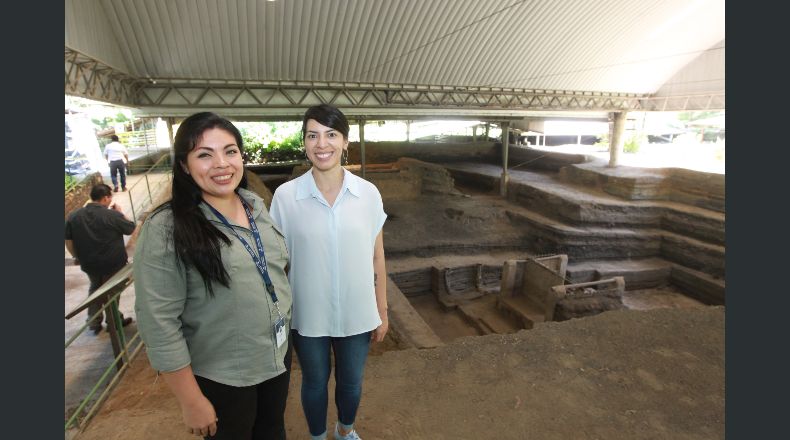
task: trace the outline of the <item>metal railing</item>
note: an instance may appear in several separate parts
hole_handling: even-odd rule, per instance
[[[114,355],[114,360],[104,371],[98,381],[83,399],[65,423],[65,431],[75,427],[83,430],[127,369],[130,363],[142,349],[143,344],[137,331],[127,341],[118,305],[120,295],[132,282],[132,264],[130,263],[120,270],[101,286],[84,301],[64,317],[69,320],[93,304],[103,304],[99,311],[90,317],[81,328],[64,343],[67,351],[74,342],[90,325],[93,320],[97,318],[101,319],[102,314],[106,312],[108,317],[107,329],[109,333]],[[110,379],[99,395],[94,398],[109,377]]]
[[[65,431],[76,427],[81,431],[85,429],[90,419],[94,416],[127,369],[130,363],[143,348],[143,343],[137,331],[127,339],[124,330],[119,309],[119,299],[122,292],[133,283],[132,271],[133,263],[129,263],[115,274],[84,301],[64,317],[70,320],[93,304],[102,304],[100,310],[91,316],[65,343],[64,349],[68,350],[79,336],[84,333],[94,319],[99,318],[103,313],[107,313],[108,321],[107,330],[110,336],[114,359],[103,372],[96,383],[65,421]],[[132,219],[137,223],[137,213],[141,214],[151,206],[163,186],[171,183],[172,175],[170,167],[166,165],[170,155],[162,155],[140,178],[136,183],[128,188],[127,192],[132,213]]]
[[[170,183],[172,179],[172,173],[169,164],[170,155],[163,155],[144,173],[136,183],[128,188],[126,192],[129,199],[129,205],[132,211],[132,218],[136,223],[138,213],[142,213],[153,204],[155,195],[159,194],[159,190],[162,186]]]
[[[67,194],[77,187],[81,181],[81,179],[72,177],[68,184],[64,185],[65,187],[65,194]]]

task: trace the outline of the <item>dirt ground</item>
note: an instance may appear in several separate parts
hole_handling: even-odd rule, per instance
[[[436,349],[391,351],[368,359],[362,401],[356,425],[363,439],[596,439],[619,440],[650,439],[695,440],[724,438],[724,307],[610,311],[593,317],[546,323],[515,334],[463,337]],[[79,439],[116,440],[149,438],[184,439],[196,438],[184,431],[176,401],[141,356]],[[294,370],[286,415],[288,436],[292,439],[309,439],[299,402],[300,372]],[[331,403],[328,423],[331,428],[335,415]]]

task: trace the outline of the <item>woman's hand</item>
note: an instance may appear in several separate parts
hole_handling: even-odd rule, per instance
[[[163,372],[162,376],[167,384],[178,400],[182,411],[182,417],[188,433],[204,437],[216,435],[218,419],[214,407],[202,392],[192,371],[191,364],[181,369],[169,372]]]
[[[182,406],[182,415],[184,422],[187,427],[187,432],[203,437],[216,435],[218,420],[213,406],[206,397],[202,395],[196,401]]]
[[[376,342],[381,342],[383,341],[388,330],[388,319],[387,312],[380,313],[382,324],[373,331],[371,335],[371,341]]]

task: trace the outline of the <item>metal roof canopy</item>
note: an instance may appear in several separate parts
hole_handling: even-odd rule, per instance
[[[642,111],[723,109],[725,105],[724,80],[724,0],[667,0],[649,3],[638,0],[602,0],[598,2],[520,0],[350,0],[322,1],[300,0],[202,0],[155,2],[144,0],[65,0],[65,93],[135,108],[141,116],[185,116],[196,111],[214,110],[230,117],[254,120],[300,119],[305,107],[327,101],[336,105],[352,118],[379,119],[437,118],[499,120],[557,114],[599,118],[611,111]]]

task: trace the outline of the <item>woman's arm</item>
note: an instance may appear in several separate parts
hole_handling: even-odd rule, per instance
[[[187,295],[186,272],[177,267],[176,258],[172,248],[167,228],[160,218],[151,217],[143,224],[134,255],[135,307],[140,335],[145,345],[150,364],[155,370],[160,371],[166,383],[180,403],[184,422],[187,426],[188,432],[205,436],[216,431],[216,416],[214,408],[202,393],[192,371],[189,350],[183,335],[181,317],[184,311]]]
[[[374,247],[373,265],[374,267],[374,281],[377,306],[382,324],[373,331],[371,338],[373,342],[382,342],[388,330],[388,323],[386,289],[386,284],[387,278],[385,264],[385,259],[383,243],[383,228],[377,235]]]
[[[162,376],[170,389],[176,397],[181,407],[183,420],[189,433],[205,437],[215,435],[217,428],[217,419],[214,407],[208,399],[202,393],[195,379],[191,366],[187,366],[178,370],[170,372],[163,372]]]

